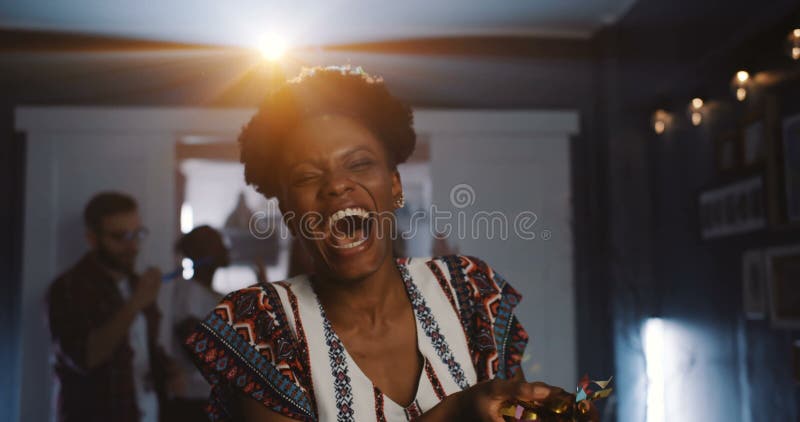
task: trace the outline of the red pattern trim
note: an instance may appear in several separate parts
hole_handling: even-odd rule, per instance
[[[373,386],[374,397],[376,418],[377,422],[387,422],[384,409],[384,401],[382,392],[378,388]]]
[[[448,300],[452,306],[455,313],[458,315],[458,307],[455,299],[450,288],[449,282],[446,277],[437,263],[440,260],[434,259],[426,262],[426,264],[430,270],[431,270],[445,294]]]
[[[433,368],[430,363],[427,359],[425,361],[424,370],[439,401],[441,401],[447,396]]]
[[[415,419],[420,417],[423,413],[419,404],[416,398],[409,406],[404,409],[405,415],[409,421],[415,420]]]

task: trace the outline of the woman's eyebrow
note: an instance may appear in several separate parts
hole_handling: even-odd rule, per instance
[[[342,158],[346,158],[358,152],[363,151],[369,152],[372,153],[372,150],[366,146],[361,145],[363,146],[358,146],[350,149],[345,152],[341,155]]]
[[[374,153],[368,146],[360,145],[347,150],[340,155],[340,159],[346,159],[351,156],[361,151],[365,151],[369,153],[374,154]],[[306,165],[315,166],[316,164],[314,160],[306,159],[307,160],[302,160],[292,164],[288,167],[287,171],[290,172],[294,171],[298,166]]]

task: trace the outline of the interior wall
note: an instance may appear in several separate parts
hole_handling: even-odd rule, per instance
[[[167,272],[174,264],[172,251],[178,228],[174,207],[175,143],[181,133],[190,130],[201,132],[238,129],[248,113],[235,110],[212,112],[194,109],[156,109],[52,108],[17,108],[15,126],[26,135],[27,152],[25,186],[25,215],[20,324],[20,352],[19,421],[51,421],[54,381],[50,357],[51,347],[43,299],[47,288],[56,276],[69,268],[87,249],[83,233],[82,209],[93,194],[101,190],[116,189],[130,193],[138,202],[144,225],[150,228],[150,235],[143,244],[139,262],[140,269],[153,264]],[[171,329],[167,304],[171,300],[169,284],[162,288],[159,299],[164,316],[161,329],[162,344]]]
[[[458,247],[459,253],[480,257],[502,275],[524,298],[514,312],[530,336],[523,366],[527,379],[541,381],[571,389],[578,379],[575,298],[570,149],[571,136],[579,130],[578,114],[572,111],[552,112],[518,111],[511,113],[471,111],[452,114],[458,118],[450,118],[446,112],[417,115],[417,120],[430,135],[433,202],[442,218],[435,228],[449,224],[452,230],[448,240]]]

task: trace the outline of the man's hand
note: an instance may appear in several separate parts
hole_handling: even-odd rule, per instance
[[[140,311],[154,303],[158,295],[161,284],[161,272],[155,268],[148,268],[139,279],[129,301],[113,315],[111,319],[89,333],[87,343],[86,368],[90,370],[108,361],[111,357],[114,351],[128,336],[130,325]]]

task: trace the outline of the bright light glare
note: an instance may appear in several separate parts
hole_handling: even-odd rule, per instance
[[[189,232],[194,228],[193,215],[193,209],[191,205],[187,203],[183,203],[181,207],[180,216],[180,224],[181,232],[185,234]]]
[[[645,323],[642,334],[645,357],[647,380],[647,401],[646,422],[665,422],[665,401],[664,352],[665,342],[664,337],[665,333],[664,326],[664,322],[659,318],[650,318]]]
[[[288,43],[284,38],[275,34],[271,34],[262,37],[259,41],[258,48],[265,60],[272,61],[276,61],[282,58],[288,49]]]
[[[702,99],[700,98],[694,98],[691,103],[692,107],[696,110],[697,110],[703,107],[704,103]]]
[[[183,271],[182,272],[182,277],[186,280],[190,280],[194,275],[193,262],[191,259],[187,258],[183,258],[181,263]]]

